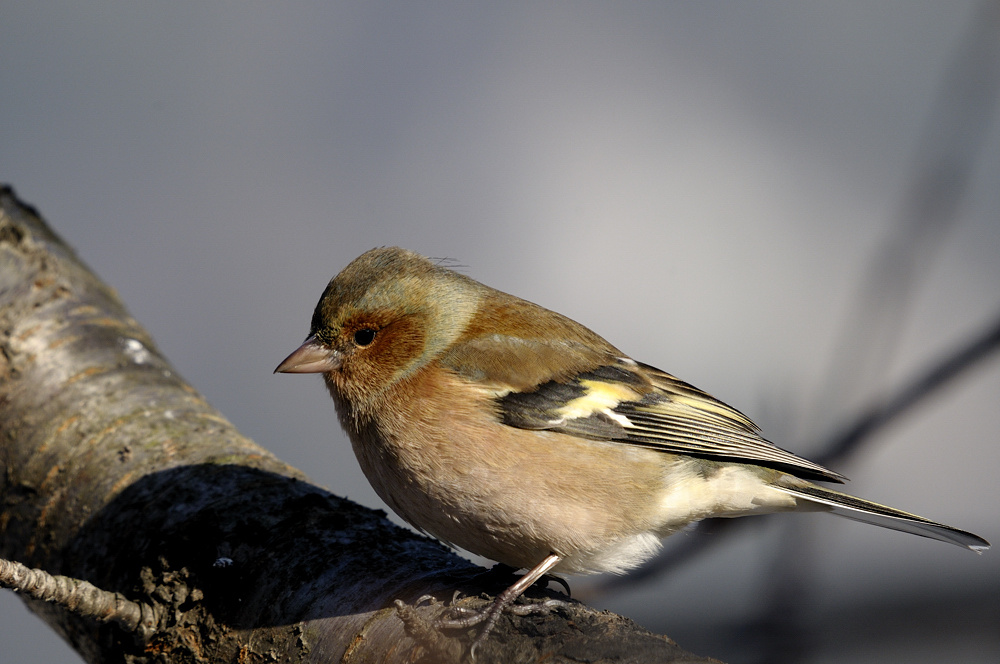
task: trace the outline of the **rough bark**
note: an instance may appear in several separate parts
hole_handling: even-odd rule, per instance
[[[100,282],[32,210],[5,188],[0,190],[0,498],[0,556],[81,581],[153,608],[159,624],[144,638],[113,623],[101,623],[58,605],[24,600],[89,662],[459,662],[469,641],[469,634],[441,635],[421,621],[443,611],[441,604],[401,612],[392,605],[396,598],[412,603],[427,592],[448,600],[457,589],[467,595],[460,603],[473,606],[486,602],[479,593],[496,594],[510,579],[487,575],[435,542],[392,525],[380,514],[326,492],[243,436],[172,369],[145,330],[130,317],[112,289]],[[479,662],[707,662],[680,649],[669,638],[648,633],[624,618],[574,603],[547,616],[506,617],[476,655]],[[559,596],[548,590],[532,589],[531,597]]]

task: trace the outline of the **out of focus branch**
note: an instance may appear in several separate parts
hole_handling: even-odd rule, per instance
[[[1000,0],[983,0],[965,32],[936,97],[917,151],[913,170],[892,233],[873,263],[845,326],[825,383],[806,420],[805,440],[828,439],[817,461],[836,467],[886,425],[907,412],[996,349],[1000,326],[964,345],[961,351],[909,382],[891,398],[879,400],[885,372],[890,367],[911,301],[951,228],[958,224],[960,203],[968,187],[992,121],[1000,87]],[[806,660],[816,647],[815,634],[803,617],[803,608],[810,605],[814,560],[812,530],[798,524],[787,525],[770,564],[770,572],[762,581],[764,599],[749,631],[764,639],[756,644],[757,661],[773,664],[798,664]],[[854,422],[844,428],[837,422]]]
[[[939,86],[915,152],[913,166],[889,232],[871,260],[840,330],[824,382],[804,414],[806,427],[803,437],[807,442],[825,440],[835,431],[840,431],[844,422],[854,419],[884,388],[882,381],[891,362],[913,298],[949,233],[960,219],[959,208],[973,174],[993,120],[1000,84],[1000,1],[987,0],[976,10]]]
[[[877,385],[902,324],[909,299],[935,250],[941,246],[947,229],[955,223],[961,198],[967,187],[990,126],[1000,88],[1000,0],[988,0],[980,7],[957,51],[933,105],[893,231],[874,256],[851,314],[847,318],[828,378],[808,416],[812,432],[833,431],[812,458],[826,465],[838,466],[878,432],[986,360],[1000,345],[1000,320],[935,364],[871,407]],[[743,527],[760,527],[762,519],[705,520],[686,532],[684,541],[625,577],[613,577],[576,594],[590,601],[600,596],[622,590],[672,570]],[[825,426],[824,422],[848,421],[848,425]]]
[[[815,461],[828,466],[837,466],[851,455],[861,444],[876,434],[883,428],[920,404],[929,397],[954,382],[971,369],[985,361],[994,352],[1000,349],[1000,315],[996,320],[982,333],[952,354],[944,358],[908,383],[888,398],[870,408],[839,434],[833,436],[824,446],[824,450]]]

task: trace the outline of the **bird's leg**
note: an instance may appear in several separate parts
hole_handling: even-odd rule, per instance
[[[481,623],[485,623],[470,650],[473,655],[478,646],[482,643],[494,627],[504,609],[511,605],[522,593],[562,560],[561,556],[554,554],[550,554],[541,562],[525,574],[515,583],[498,595],[490,606],[483,610],[474,614],[448,620],[440,620],[435,623],[437,627],[446,629],[471,627]],[[553,607],[562,604],[557,600],[551,600],[544,603],[537,609],[525,607],[526,611],[517,612],[521,615],[538,612],[546,612]]]

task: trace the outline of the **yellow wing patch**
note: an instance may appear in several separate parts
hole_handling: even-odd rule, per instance
[[[610,417],[622,426],[631,427],[631,422],[623,415],[613,412],[613,408],[624,402],[638,401],[643,396],[624,384],[585,379],[578,382],[585,390],[584,394],[571,400],[555,411],[561,421],[586,418],[601,412]]]

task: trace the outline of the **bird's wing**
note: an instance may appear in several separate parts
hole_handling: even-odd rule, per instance
[[[774,445],[760,436],[756,425],[745,415],[695,387],[655,368],[624,358],[617,359],[566,378],[541,382],[531,389],[499,392],[496,399],[501,419],[507,425],[523,429],[550,430],[593,439],[619,442],[672,453],[772,467],[806,479],[841,482],[846,478],[817,464],[797,456]]]

